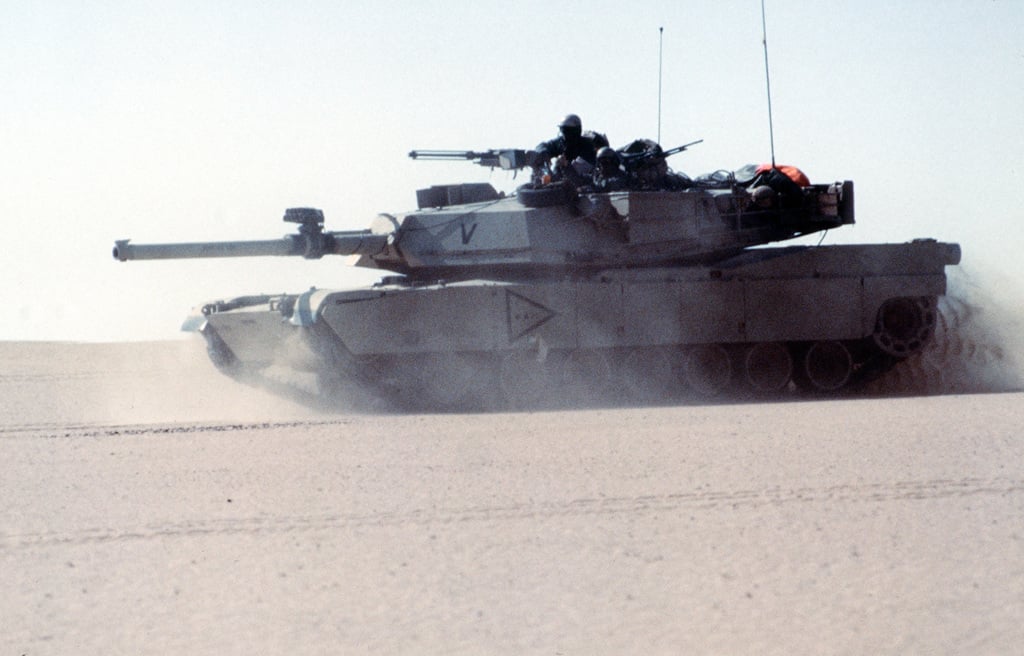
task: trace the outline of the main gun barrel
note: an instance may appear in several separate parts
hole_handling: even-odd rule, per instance
[[[364,254],[371,255],[381,252],[387,243],[387,235],[372,234],[368,231],[332,232],[320,234],[321,240],[310,240],[307,235],[293,235],[273,240],[146,244],[134,244],[127,240],[116,240],[112,253],[114,258],[120,261],[137,260],[180,259],[275,256],[298,256],[314,259],[330,254],[341,255]]]
[[[276,240],[217,242],[171,243],[155,244],[133,244],[128,240],[117,240],[113,249],[113,257],[119,261],[138,260],[181,259],[227,257],[284,256],[301,254],[295,251],[296,245],[292,238],[287,237]]]
[[[369,230],[325,232],[322,228],[323,216],[322,211],[308,208],[293,208],[286,212],[284,221],[301,224],[298,233],[277,239],[269,240],[148,244],[133,244],[128,240],[116,240],[112,253],[114,258],[120,261],[138,260],[276,256],[299,256],[309,259],[317,259],[327,254],[342,255],[374,255],[383,251],[388,244],[388,234],[375,234]]]

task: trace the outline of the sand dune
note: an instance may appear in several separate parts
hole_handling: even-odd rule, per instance
[[[935,389],[934,356],[915,375],[903,373],[902,396],[481,415],[323,415],[223,378],[207,363],[195,341],[139,344],[0,344],[1,454],[0,575],[6,587],[0,606],[0,653],[445,653],[901,653],[1011,653],[1024,641],[1020,620],[1024,591],[1024,393],[906,395],[915,380]],[[985,356],[944,389],[1005,389],[1007,380],[983,380],[1007,355],[974,348]]]

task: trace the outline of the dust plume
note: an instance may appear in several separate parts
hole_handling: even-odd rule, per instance
[[[909,358],[868,387],[868,393],[946,394],[951,393],[983,393],[1017,391],[1024,386],[1024,306],[1020,303],[1021,295],[1014,282],[997,273],[959,268],[948,270],[948,294],[939,300],[937,321],[933,339],[921,352]]]
[[[88,404],[77,411],[92,421],[127,423],[144,423],[221,420],[238,421],[256,421],[288,419],[310,416],[312,412],[301,405],[263,390],[239,383],[218,371],[206,356],[203,339],[193,338],[175,341],[76,345],[75,352],[94,378],[94,383],[86,388],[69,387],[74,380],[61,381],[68,401]]]

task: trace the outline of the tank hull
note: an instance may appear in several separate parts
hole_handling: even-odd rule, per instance
[[[912,243],[754,249],[708,266],[607,270],[576,278],[518,282],[483,280],[428,284],[385,284],[354,290],[314,290],[298,296],[256,297],[206,307],[202,320],[191,322],[206,336],[213,360],[227,372],[244,379],[291,386],[327,405],[368,395],[399,407],[434,410],[541,406],[554,401],[630,402],[676,398],[684,394],[787,393],[797,387],[828,393],[856,386],[924,347],[934,327],[936,298],[946,293],[945,266],[959,262],[958,245],[921,240]]]

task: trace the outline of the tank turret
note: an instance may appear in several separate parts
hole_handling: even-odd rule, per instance
[[[751,246],[789,239],[853,222],[853,183],[849,181],[801,187],[776,172],[740,183],[733,175],[696,183],[683,190],[629,190],[607,193],[570,189],[565,181],[547,185],[524,185],[516,195],[505,197],[487,183],[443,185],[417,191],[418,209],[404,214],[379,216],[371,230],[324,232],[322,211],[308,208],[288,209],[283,220],[300,224],[299,233],[275,240],[157,244],[134,244],[127,240],[116,241],[113,253],[117,260],[222,257],[360,255],[357,266],[383,269],[419,279],[465,280],[482,277],[509,280],[593,271],[611,267],[649,267],[714,261]],[[512,167],[522,165],[522,156],[489,155],[514,151],[413,151],[410,155],[423,159],[440,157],[446,152],[465,158]]]

